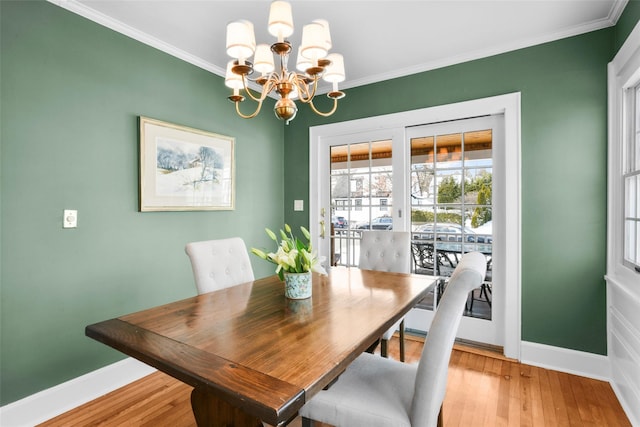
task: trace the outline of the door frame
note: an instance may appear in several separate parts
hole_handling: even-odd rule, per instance
[[[490,114],[504,114],[504,154],[505,173],[506,177],[503,188],[506,208],[503,233],[505,251],[502,272],[506,286],[504,292],[504,321],[502,330],[505,356],[520,360],[521,334],[521,126],[520,92],[409,111],[313,127],[309,128],[309,171],[310,175],[309,202],[309,222],[313,245],[318,248],[321,230],[320,221],[328,219],[320,217],[319,195],[324,191],[328,191],[326,183],[319,182],[319,172],[330,165],[319,165],[321,143],[321,139],[380,130],[403,129],[413,126],[474,117]]]

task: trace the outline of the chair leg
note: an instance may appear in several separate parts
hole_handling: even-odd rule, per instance
[[[368,353],[369,353],[373,354],[378,345],[381,340],[379,339],[378,339],[365,351]]]
[[[484,296],[484,297],[489,306],[491,307],[492,303],[490,297],[489,299],[489,294],[490,290],[489,286],[487,283],[483,283],[481,287],[481,291],[480,296],[481,298],[483,294]]]
[[[405,361],[405,329],[404,320],[402,320],[400,324],[399,331],[399,335],[400,345],[399,343],[400,351],[400,361],[403,362]]]
[[[302,427],[313,427],[314,423],[314,421],[308,418],[302,417]]]
[[[381,356],[387,358],[388,358],[388,340],[382,339],[380,340],[381,346]]]

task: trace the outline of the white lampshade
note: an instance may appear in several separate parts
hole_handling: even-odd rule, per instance
[[[318,59],[323,58],[327,55],[325,32],[324,26],[317,22],[313,22],[304,26],[303,30],[301,46],[301,52],[303,56],[314,61]]]
[[[275,1],[271,2],[268,25],[268,30],[270,34],[278,38],[278,42],[282,42],[286,36],[287,37],[293,34],[294,29],[291,5],[285,1]]]
[[[264,74],[271,73],[275,68],[273,54],[270,49],[270,46],[266,44],[259,44],[256,49],[255,54],[253,68],[257,71]]]
[[[332,45],[331,37],[330,32],[329,25],[328,21],[327,21],[323,19],[317,19],[311,22],[317,23],[323,26],[323,36],[322,38],[325,44],[325,48],[328,52],[331,49]]]
[[[252,56],[255,50],[256,46],[253,24],[250,21],[242,20],[232,22],[227,25],[227,40],[226,42],[227,54],[232,57],[241,60],[247,59]]]
[[[330,53],[326,59],[330,60],[331,64],[326,67],[323,77],[324,80],[329,82],[336,83],[344,81],[345,77],[344,60],[342,55],[337,53]]]
[[[304,57],[301,53],[301,47],[299,47],[298,50],[296,65],[297,70],[301,71],[302,72],[306,72],[306,70],[312,67],[312,62],[311,60]]]
[[[241,89],[244,87],[242,77],[241,75],[233,73],[231,70],[234,64],[234,60],[230,60],[227,65],[225,77],[225,85],[230,88],[235,89]]]

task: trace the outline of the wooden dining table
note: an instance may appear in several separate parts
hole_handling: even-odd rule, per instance
[[[435,284],[436,277],[362,270],[344,267],[332,267],[326,276],[313,273],[313,293],[311,298],[300,300],[287,299],[284,295],[284,285],[276,275],[93,324],[86,327],[86,335],[158,369],[193,387],[191,403],[198,426],[262,426],[262,421],[275,426],[285,425],[295,417],[300,407],[320,390],[330,385],[358,355],[374,344],[378,338],[426,295]]]

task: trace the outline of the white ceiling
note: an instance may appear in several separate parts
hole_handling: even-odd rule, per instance
[[[296,30],[290,39],[296,51],[303,25],[319,18],[329,20],[334,51],[344,55],[347,80],[339,87],[348,88],[424,71],[555,40],[615,25],[628,0],[424,0],[420,1],[306,0],[292,0]],[[53,3],[210,71],[223,76],[228,58],[225,52],[226,23],[240,19],[248,19],[254,23],[257,42],[271,44],[274,40],[266,30],[270,0],[255,1],[183,0],[48,0]]]

